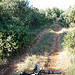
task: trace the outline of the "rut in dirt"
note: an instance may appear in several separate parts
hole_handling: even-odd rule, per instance
[[[62,33],[58,33],[62,30],[61,29],[60,25],[57,25],[54,31],[54,40],[51,45],[49,50],[48,51],[49,55],[48,53],[48,63],[46,63],[44,67],[46,71],[47,70],[58,71],[62,72],[62,75],[64,75],[64,72],[63,71],[65,70],[64,66],[65,68],[65,64],[63,60],[64,59],[60,59],[60,54],[62,51],[61,43],[61,39]],[[57,75],[59,74],[54,74],[56,75]],[[52,75],[53,75],[53,74],[49,74]]]

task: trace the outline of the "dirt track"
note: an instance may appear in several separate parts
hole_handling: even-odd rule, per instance
[[[62,31],[59,24],[55,29],[54,34],[55,38],[54,36],[54,41],[52,43],[50,48],[48,52],[49,53],[48,58],[48,62],[45,66],[45,70],[59,71],[62,72],[62,75],[65,75],[64,72],[67,68],[66,63],[65,57],[64,59],[63,56],[65,54],[61,55],[63,53],[61,45],[61,38],[63,33],[63,29]],[[54,75],[58,75],[60,74],[56,74]],[[54,74],[49,74],[52,75]]]
[[[48,63],[46,63],[44,67],[46,71],[47,70],[54,70],[52,71],[56,70],[59,71],[63,71],[65,66],[64,63],[63,59],[60,59],[61,47],[61,40],[60,40],[62,33],[59,33],[61,29],[59,25],[55,28],[54,34],[55,38],[54,36],[54,41],[53,41],[49,50],[48,51],[48,56],[47,54],[48,58]],[[26,54],[27,56],[27,51],[25,52],[18,56],[21,56],[19,57],[16,59],[15,58],[16,61],[15,61],[9,65],[5,71],[4,72],[0,72],[1,74],[0,75],[9,75],[14,69],[15,63],[17,63],[21,61],[23,61],[23,59],[25,59]],[[29,47],[28,50],[30,48],[31,49],[34,45],[35,47],[35,43],[36,45],[40,39],[43,35],[44,33],[47,29],[46,29],[40,33],[35,39]],[[17,59],[18,59],[19,60],[17,60]],[[61,62],[62,62],[62,63],[61,64]],[[51,75],[51,74],[50,73],[50,75]],[[63,75],[64,75],[64,74],[63,73]]]
[[[54,33],[54,37],[55,35],[54,40],[52,43],[50,48],[48,52],[49,53],[48,58],[48,62],[45,67],[46,70],[61,71],[59,67],[60,67],[58,63],[59,62],[58,59],[59,52],[61,51],[61,47],[59,46],[61,46],[60,39],[61,34],[58,34],[58,33],[60,30],[60,26],[58,25],[55,30]],[[50,73],[50,75],[51,75],[51,74]]]

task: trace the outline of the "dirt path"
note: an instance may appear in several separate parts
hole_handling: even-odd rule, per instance
[[[59,71],[62,72],[62,75],[65,75],[64,72],[66,69],[67,68],[65,64],[66,64],[66,61],[63,57],[63,55],[61,55],[63,51],[62,52],[61,43],[61,37],[63,33],[63,29],[62,31],[59,25],[55,28],[54,35],[55,35],[54,40],[52,43],[50,48],[48,52],[49,53],[48,58],[48,63],[46,63],[45,68],[44,66],[45,70]],[[56,74],[54,75],[58,75],[60,74]],[[54,74],[49,74],[52,75]]]
[[[45,70],[54,70],[52,71],[56,70],[59,71],[63,71],[65,66],[66,65],[62,63],[65,63],[63,59],[61,59],[62,55],[60,58],[61,52],[61,40],[60,39],[62,34],[61,30],[60,25],[57,25],[54,32],[54,40],[51,45],[50,49],[48,51],[48,56],[47,54],[48,60],[48,64],[47,62],[44,66]],[[13,60],[11,64],[10,62],[10,64],[6,69],[5,71],[0,72],[0,75],[10,75],[11,72],[16,68],[15,64],[23,62],[25,60],[28,53],[28,50],[32,50],[30,49],[33,48],[39,41],[41,37],[42,37],[46,30],[47,30],[50,28],[46,29],[41,32],[40,33],[30,45],[26,50],[26,51],[20,54],[19,57],[15,58],[14,62]],[[64,74],[63,73],[63,75],[64,75]]]
[[[5,68],[0,71],[0,75],[10,75],[11,73],[12,72],[13,72],[16,67],[16,64],[20,62],[23,62],[26,58],[26,57],[31,49],[37,44],[43,35],[49,28],[47,28],[45,29],[39,33],[35,39],[34,39],[26,50],[20,54],[18,55],[20,56],[18,56],[12,61],[5,66]],[[53,22],[52,26],[54,24]]]
[[[65,55],[60,55],[62,54],[61,41],[61,37],[63,33],[63,29],[62,31],[60,25],[56,25],[54,32],[54,40],[51,45],[49,49],[48,50],[48,55],[47,53],[48,61],[43,67],[44,67],[44,70],[50,70],[57,71],[61,71],[62,73],[62,75],[64,75],[63,72],[66,68],[66,64],[65,66],[66,63],[63,57]],[[40,38],[39,36],[37,42],[31,47],[30,46],[30,50],[32,47],[35,47],[35,44],[37,44],[43,35],[46,30],[49,30],[47,29],[41,33],[40,36]],[[22,58],[21,56],[20,60]],[[40,66],[42,65],[38,65]],[[24,59],[25,59],[25,58],[24,57]],[[44,58],[43,57],[43,59],[44,59]],[[42,67],[40,67],[40,68],[41,68]],[[44,75],[44,74],[43,73],[43,75]],[[50,75],[51,75],[51,74],[50,73]],[[57,74],[56,73],[56,75],[57,75]]]

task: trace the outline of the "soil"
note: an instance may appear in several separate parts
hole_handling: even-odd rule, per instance
[[[61,29],[59,25],[58,25],[55,30],[54,33],[54,37],[55,35],[54,40],[52,43],[48,53],[49,53],[48,58],[48,62],[45,66],[45,70],[59,71],[61,71],[61,69],[59,65],[59,61],[58,56],[60,52],[62,49],[61,50],[61,45],[60,40],[61,42],[60,37],[62,34],[58,34],[58,33],[60,30]],[[56,75],[57,75],[59,74],[54,74]],[[49,74],[52,75],[53,75],[53,74]]]
[[[61,54],[63,51],[61,45],[61,38],[63,33],[63,29],[62,31],[60,25],[57,25],[54,31],[54,37],[55,35],[54,40],[51,45],[49,50],[48,51],[49,55],[48,53],[48,63],[46,63],[44,67],[45,69],[43,70],[49,70],[56,71],[60,71],[61,73],[61,75],[65,75],[64,71],[67,69],[66,65],[66,61],[63,57],[64,53],[62,56]],[[51,74],[49,75],[53,75],[55,74]],[[60,74],[56,74],[54,75],[58,75]],[[43,75],[45,75],[44,73]],[[61,59],[61,57],[62,57],[62,58]]]

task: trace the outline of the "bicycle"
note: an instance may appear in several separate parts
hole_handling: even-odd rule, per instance
[[[38,75],[42,73],[47,74],[60,74],[61,75],[61,72],[57,71],[44,70],[40,70],[38,73],[37,68],[37,64],[35,64],[34,67],[33,71],[35,72],[30,74],[29,74],[24,71],[21,72],[20,75]]]

